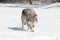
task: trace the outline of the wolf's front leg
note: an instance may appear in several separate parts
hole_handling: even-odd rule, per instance
[[[29,29],[33,32],[34,32],[33,27],[32,28],[30,24],[27,24],[28,28]]]

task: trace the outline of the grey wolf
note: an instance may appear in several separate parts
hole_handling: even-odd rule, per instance
[[[33,32],[34,32],[33,28],[35,27],[34,23],[38,21],[37,19],[37,15],[35,11],[36,10],[30,9],[23,9],[21,17],[22,25],[22,30],[25,24],[26,26],[27,24],[28,29],[29,29]]]

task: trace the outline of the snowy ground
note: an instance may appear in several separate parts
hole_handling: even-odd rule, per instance
[[[21,20],[20,17],[21,17],[22,10],[25,8],[15,7],[15,5],[10,5],[8,4],[9,7],[6,6],[6,4],[5,5],[3,4],[0,5],[0,40],[60,40],[60,7],[58,8],[57,5],[59,4],[60,5],[58,2],[57,4],[52,4],[47,6],[39,7],[39,8],[33,8],[36,12],[38,16],[38,23],[35,25],[35,32],[25,31],[21,29]],[[11,6],[12,6],[12,7]],[[14,6],[14,7],[13,7]],[[27,7],[27,6],[26,6]],[[25,29],[26,29],[26,28]]]

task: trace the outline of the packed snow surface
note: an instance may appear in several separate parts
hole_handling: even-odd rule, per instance
[[[29,6],[28,5],[26,6],[26,5],[22,5],[22,8],[21,8],[21,5],[18,4],[0,4],[0,40],[60,40],[60,6],[58,7],[58,5],[60,5],[60,3],[55,3],[56,4],[46,5],[46,6],[42,6],[42,7],[41,6],[37,8],[35,8],[35,6],[33,5],[34,8],[33,8],[36,12],[37,13],[38,23],[35,24],[35,27],[34,30],[35,30],[35,32],[32,32],[27,30],[27,27],[24,27],[25,30],[23,30],[21,28],[22,27],[22,24],[21,24],[21,14],[22,14],[22,10],[28,7],[31,7],[31,6]],[[20,6],[18,7],[18,6]],[[25,31],[26,30],[26,31]]]

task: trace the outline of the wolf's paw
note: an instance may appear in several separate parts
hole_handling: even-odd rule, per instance
[[[34,30],[31,31],[34,32]]]

